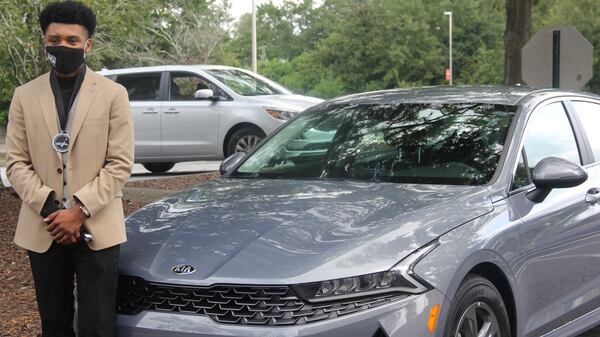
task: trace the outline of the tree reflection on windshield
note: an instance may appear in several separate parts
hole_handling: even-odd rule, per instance
[[[235,69],[208,69],[206,71],[240,95],[247,96],[273,95],[282,94],[290,94],[287,92],[281,88],[277,88],[264,81],[245,72]]]
[[[233,175],[239,177],[317,179],[345,179],[413,183],[481,185],[488,182],[495,172],[516,107],[500,105],[475,103],[469,104],[361,104],[328,106],[320,110],[308,111],[283,129],[253,154]]]

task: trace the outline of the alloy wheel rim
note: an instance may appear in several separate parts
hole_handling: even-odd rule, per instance
[[[466,309],[461,316],[454,337],[501,337],[497,318],[490,306],[483,302],[475,302]]]
[[[235,152],[246,152],[259,143],[261,139],[260,137],[253,135],[246,135],[248,136],[241,137],[237,142],[235,148]]]

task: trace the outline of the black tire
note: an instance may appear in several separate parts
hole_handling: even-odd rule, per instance
[[[225,157],[229,157],[237,152],[246,152],[259,143],[259,142],[266,137],[265,133],[261,130],[255,127],[242,127],[242,128],[234,132],[230,137],[227,143],[226,152]]]
[[[143,164],[144,168],[153,173],[164,173],[168,171],[174,167],[175,163],[171,162],[166,162],[162,163],[147,163]]]
[[[458,289],[456,294],[452,301],[449,313],[446,322],[444,333],[444,337],[468,337],[475,336],[489,325],[489,328],[492,333],[491,337],[510,337],[511,333],[510,324],[506,308],[502,298],[496,287],[488,280],[480,276],[473,274],[469,274]]]

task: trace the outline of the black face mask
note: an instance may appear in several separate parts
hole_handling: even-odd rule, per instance
[[[67,75],[77,71],[84,62],[84,49],[72,48],[61,46],[46,46],[46,51],[48,59],[55,71],[61,74]]]

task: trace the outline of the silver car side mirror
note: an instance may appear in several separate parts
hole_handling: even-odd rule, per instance
[[[223,160],[223,161],[220,166],[219,169],[220,174],[223,175],[228,172],[232,170],[245,156],[247,154],[244,152],[237,152]]]
[[[200,89],[195,92],[194,97],[197,99],[212,99],[214,98],[214,94],[213,90],[209,89]]]
[[[566,188],[578,186],[587,180],[588,174],[581,166],[564,159],[556,157],[547,157],[537,163],[533,170],[532,179],[536,189],[528,193],[527,197],[531,200],[538,203],[544,200],[553,188]]]

